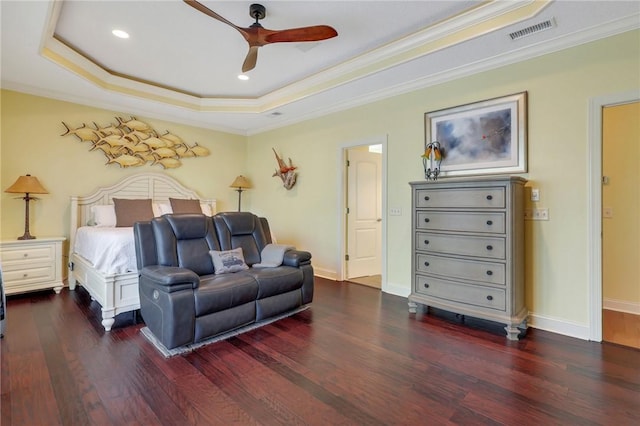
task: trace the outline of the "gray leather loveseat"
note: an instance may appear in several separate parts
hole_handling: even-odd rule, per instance
[[[272,242],[268,222],[248,212],[228,212],[209,217],[198,214],[165,215],[148,222],[137,222],[134,227],[135,241],[139,278],[140,308],[142,317],[150,331],[168,349],[194,343],[293,311],[311,302],[313,297],[314,281],[310,253],[296,250],[283,251],[281,266],[260,267],[262,250]],[[217,273],[214,264],[215,255],[220,253],[229,255],[229,250],[242,248],[245,266],[234,256],[228,257],[224,266],[241,267],[239,272]]]

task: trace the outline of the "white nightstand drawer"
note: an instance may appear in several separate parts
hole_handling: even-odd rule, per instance
[[[8,287],[42,281],[49,281],[55,279],[55,269],[50,265],[42,267],[32,267],[28,269],[20,269],[11,271],[3,270],[3,277]]]
[[[22,261],[29,262],[35,260],[47,260],[52,261],[55,257],[55,251],[53,246],[41,246],[43,247],[21,248],[11,248],[2,250],[1,257],[3,264],[11,262]]]

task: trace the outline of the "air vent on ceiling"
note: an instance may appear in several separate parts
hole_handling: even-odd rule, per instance
[[[550,19],[525,28],[511,33],[510,32],[509,36],[511,40],[515,40],[543,31],[553,28],[556,26],[554,17]]]

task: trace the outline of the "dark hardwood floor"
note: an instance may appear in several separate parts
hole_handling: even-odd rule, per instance
[[[1,425],[118,425],[341,424],[388,425],[393,424],[640,425],[640,351],[608,343],[593,343],[532,329],[518,342],[506,341],[500,326],[480,321],[462,320],[451,314],[424,311],[409,315],[406,300],[368,287],[317,279],[315,300],[309,310],[242,335],[167,360],[138,332],[143,325],[133,314],[119,317],[114,331],[107,333],[101,328],[99,309],[84,290],[36,293],[8,298],[7,331],[1,345]]]

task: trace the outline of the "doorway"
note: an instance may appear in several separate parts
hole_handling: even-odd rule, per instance
[[[603,201],[602,197],[603,179],[603,108],[610,106],[619,105],[640,101],[640,89],[613,94],[592,98],[589,103],[589,174],[588,244],[589,248],[588,275],[589,279],[589,340],[602,342],[603,330],[603,253],[602,241],[603,229],[602,225],[603,217]]]
[[[637,213],[640,209],[640,124],[640,102],[632,102],[618,105],[606,106],[602,109],[603,130],[602,135],[602,270],[603,301],[602,322],[603,340],[640,349],[640,217]]]
[[[381,289],[385,287],[386,240],[385,193],[386,136],[345,144],[341,150],[341,166],[343,170],[343,178],[341,199],[344,205],[340,210],[342,215],[343,258],[340,276],[342,280]]]

